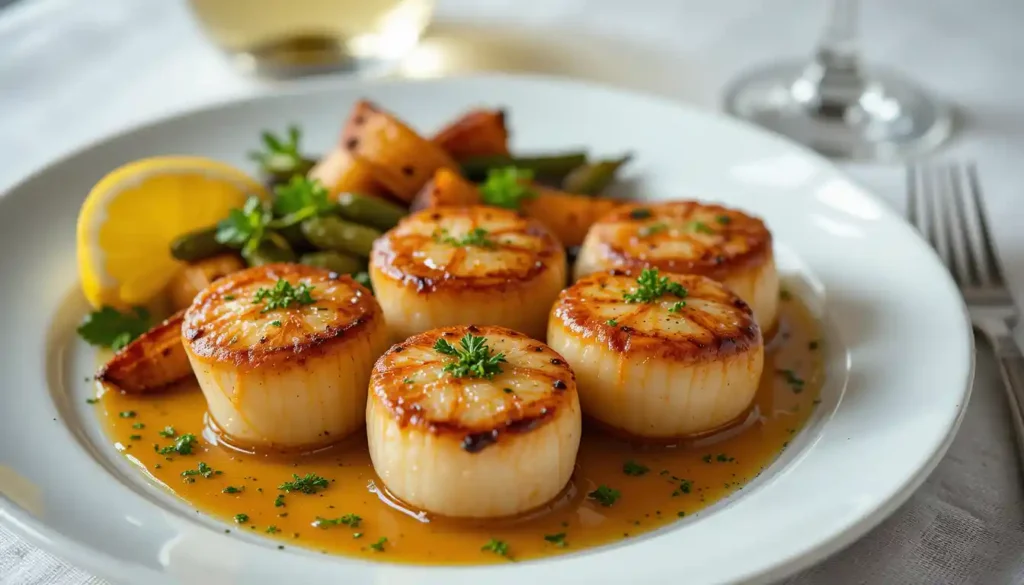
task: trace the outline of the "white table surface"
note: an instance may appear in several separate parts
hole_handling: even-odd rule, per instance
[[[241,75],[202,37],[181,0],[22,0],[0,11],[0,192],[53,159],[105,135],[147,119],[216,100],[268,91],[281,84]],[[723,86],[746,68],[768,60],[807,56],[819,32],[824,2],[818,0],[439,0],[438,23],[414,72],[428,74],[496,68],[574,75],[644,89],[717,110]],[[868,0],[862,2],[865,60],[906,72],[957,109],[961,120],[957,136],[938,156],[978,162],[999,251],[1019,296],[1024,289],[1024,184],[1018,172],[1024,158],[1024,78],[1018,74],[1024,53],[1024,1]],[[847,550],[789,581],[798,584],[895,583],[1024,583],[1024,485],[1014,453],[1001,390],[990,356],[980,355],[974,396],[962,429],[947,458],[923,488],[887,522]],[[27,544],[0,527],[0,583],[16,585],[100,583]],[[903,204],[903,173],[894,165],[844,165],[853,176],[900,208]],[[450,59],[440,67],[428,67],[438,53]],[[472,53],[444,52],[469,43]]]

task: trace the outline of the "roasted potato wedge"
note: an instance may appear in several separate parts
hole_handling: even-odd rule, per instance
[[[115,389],[129,393],[146,393],[164,389],[193,375],[181,338],[184,310],[181,310],[151,329],[116,353],[97,373],[96,378]]]
[[[613,199],[574,194],[543,187],[535,186],[537,197],[522,200],[522,209],[526,214],[543,222],[559,239],[567,247],[580,245],[592,225],[603,216],[621,206],[623,202]]]
[[[436,171],[432,179],[427,182],[411,202],[410,208],[413,212],[428,208],[472,205],[481,204],[480,194],[476,186],[465,179],[454,170],[443,168]]]
[[[206,288],[215,280],[232,273],[247,268],[241,257],[233,253],[218,255],[188,264],[177,274],[168,285],[168,294],[174,310],[180,310],[189,307],[198,292]]]
[[[467,113],[442,129],[433,139],[434,144],[440,147],[456,160],[460,161],[470,157],[500,155],[508,155],[508,133],[505,121],[505,111],[499,110],[476,109]]]
[[[373,170],[373,178],[392,195],[404,202],[409,202],[439,168],[457,168],[456,163],[442,148],[422,137],[398,119],[367,101],[361,100],[353,109],[342,135],[342,146],[350,155],[366,162]]]
[[[319,180],[328,191],[331,199],[336,199],[341,193],[354,193],[383,196],[387,191],[373,177],[373,167],[363,160],[353,156],[344,148],[340,145],[317,162],[308,174],[309,178]]]

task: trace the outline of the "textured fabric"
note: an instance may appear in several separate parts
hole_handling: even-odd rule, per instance
[[[0,12],[0,182],[0,191],[46,161],[109,132],[157,115],[212,100],[264,92],[275,84],[237,74],[197,32],[180,1],[96,0],[23,0]],[[733,0],[717,3],[698,0],[438,0],[441,19],[502,26],[479,36],[481,51],[500,43],[517,57],[509,68],[578,76],[645,89],[716,109],[724,85],[747,67],[783,57],[808,55],[819,29],[822,3],[808,0]],[[1024,584],[1024,479],[1016,458],[1003,393],[992,359],[984,349],[978,359],[976,387],[963,426],[949,453],[923,487],[887,521],[844,551],[784,582],[788,585],[1019,585]],[[899,2],[863,2],[866,59],[903,69],[961,108],[961,130],[945,154],[978,161],[996,238],[1016,291],[1024,290],[1024,212],[1019,167],[1024,151],[1019,112],[1024,99],[1024,79],[1017,75],[1024,42],[1018,26],[1024,18],[1024,3],[1013,0],[906,0]],[[0,526],[0,585],[95,585],[102,582],[25,543]],[[898,166],[846,166],[853,176],[899,208],[905,190]],[[495,66],[479,57],[464,61],[464,70]],[[585,40],[596,33],[606,39],[597,43]]]

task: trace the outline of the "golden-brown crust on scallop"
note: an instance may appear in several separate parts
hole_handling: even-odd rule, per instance
[[[501,433],[521,433],[533,431],[553,418],[558,409],[569,407],[576,392],[575,376],[565,360],[551,348],[523,334],[503,327],[470,325],[440,328],[420,333],[390,348],[375,364],[370,383],[371,399],[375,399],[403,426],[419,427],[437,435],[452,435],[462,438],[464,448],[471,451],[497,441]],[[458,347],[461,338],[467,333],[485,337],[493,353],[505,353],[507,362],[501,364],[502,372],[489,380],[478,378],[457,378],[442,369],[454,359],[432,349],[440,338]],[[482,417],[469,421],[466,410],[480,406],[479,394],[466,394],[468,387],[476,387],[485,392],[497,387],[499,392],[488,397],[501,403],[499,407],[492,410],[488,407]],[[441,413],[427,397],[432,393],[450,395],[451,408]]]
[[[196,358],[211,361],[229,362],[239,367],[257,367],[274,363],[299,362],[321,355],[339,345],[356,338],[375,320],[383,319],[382,313],[371,292],[348,276],[305,265],[281,263],[253,267],[225,277],[200,293],[185,314],[182,338]],[[256,291],[261,288],[273,288],[279,279],[284,279],[294,287],[304,283],[314,287],[311,293],[313,304],[296,304],[264,313],[266,302],[254,302]]]
[[[763,221],[738,210],[719,205],[697,201],[677,201],[668,203],[626,206],[609,213],[593,226],[587,239],[595,242],[603,259],[616,267],[655,267],[663,271],[700,274],[718,279],[733,271],[764,264],[772,255],[772,236]],[[673,252],[668,252],[666,244],[674,245]],[[675,253],[684,245],[686,253]]]
[[[629,303],[624,298],[625,293],[636,292],[638,271],[615,270],[587,275],[562,292],[552,311],[552,317],[579,337],[596,339],[618,353],[682,361],[707,361],[739,354],[763,344],[762,335],[750,308],[743,300],[719,283],[701,275],[668,273],[661,275],[683,286],[688,293],[682,298],[667,294],[651,303]]]
[[[182,325],[185,311],[181,310],[137,338],[120,350],[97,372],[96,379],[120,391],[130,393],[140,393],[157,391],[171,386],[193,374],[181,337]]]
[[[533,280],[556,263],[565,264],[565,250],[551,232],[539,222],[510,210],[484,206],[429,208],[403,218],[398,225],[375,242],[371,256],[371,268],[405,286],[423,293],[441,291],[500,292]],[[487,239],[494,244],[486,248],[451,245],[439,240],[440,235],[447,234],[460,237],[473,229],[488,227]],[[443,261],[435,264],[432,252]],[[488,267],[486,260],[495,266]]]

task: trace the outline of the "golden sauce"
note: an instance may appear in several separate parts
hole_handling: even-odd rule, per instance
[[[819,326],[796,298],[780,304],[780,329],[767,350],[764,371],[752,413],[743,424],[679,447],[633,446],[590,427],[585,429],[572,482],[559,500],[547,508],[517,519],[483,522],[418,517],[374,490],[380,484],[369,459],[364,435],[315,454],[278,456],[245,454],[217,444],[211,433],[204,433],[205,401],[197,387],[147,396],[104,392],[99,407],[109,437],[122,453],[198,511],[220,518],[231,526],[226,531],[256,533],[280,540],[279,546],[301,546],[321,551],[399,562],[461,564],[507,561],[492,550],[482,550],[493,538],[506,544],[508,557],[518,560],[556,554],[609,543],[670,524],[736,492],[770,465],[809,418],[817,402],[824,375]],[[171,425],[178,435],[190,432],[199,438],[191,455],[160,455],[153,449],[174,443],[158,432]],[[313,494],[281,491],[278,485],[312,472],[329,480],[328,487]],[[601,485],[618,490],[622,495],[610,506],[603,506],[586,495]],[[325,528],[313,525],[317,518],[337,519],[351,513],[361,517],[358,527],[336,524]],[[199,469],[200,461],[215,472],[182,477],[182,472]],[[242,490],[238,493],[224,493],[229,486]]]

